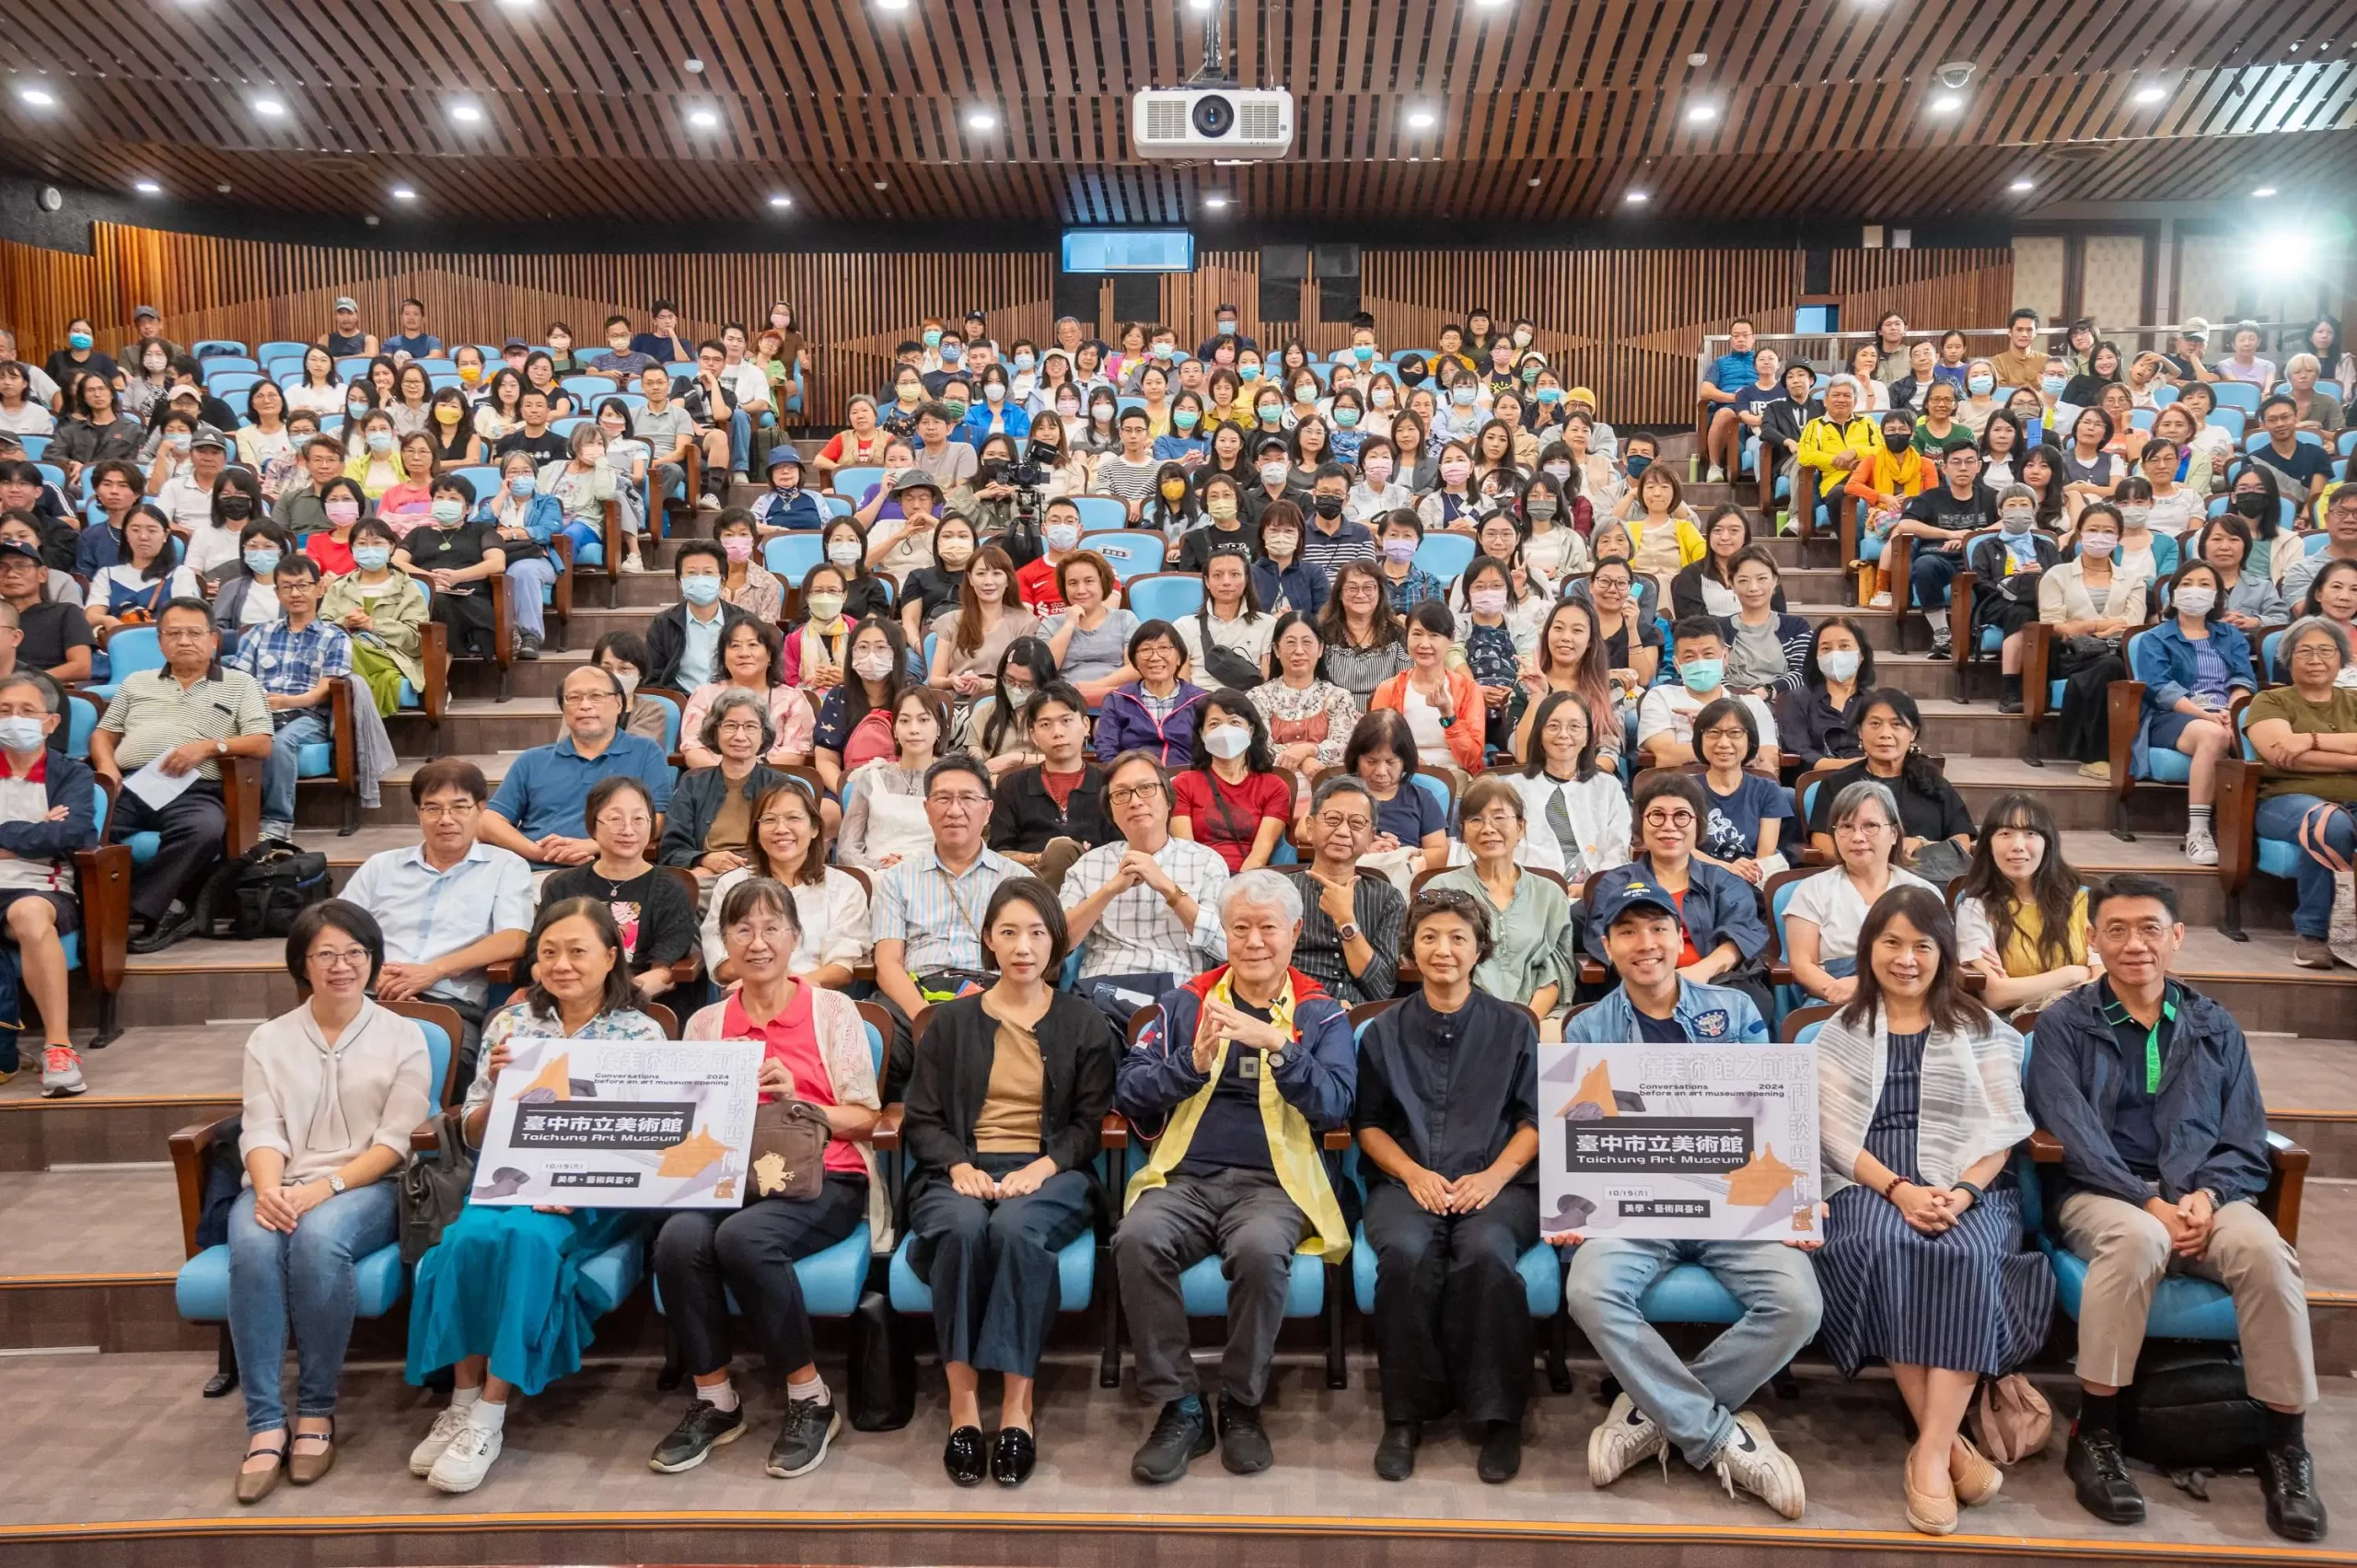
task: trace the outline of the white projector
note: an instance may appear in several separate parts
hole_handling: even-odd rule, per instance
[[[1294,136],[1294,101],[1286,90],[1206,87],[1142,90],[1133,97],[1132,125],[1132,149],[1143,159],[1248,161],[1282,158],[1289,153]]]

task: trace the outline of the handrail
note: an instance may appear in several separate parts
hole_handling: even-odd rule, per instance
[[[1835,345],[1880,341],[1879,328],[1845,331],[1767,333],[1755,331],[1755,345],[1824,344],[1827,348],[1815,354],[1804,352],[1794,356],[1803,360],[1828,356]],[[2100,340],[2117,342],[2128,338],[2143,339],[2178,333],[2178,323],[2154,324],[2097,328]],[[1908,329],[1905,338],[1938,340],[1955,331],[1968,338],[1982,336],[2009,338],[2011,327]],[[2262,333],[2312,325],[2312,318],[2298,320],[2211,322],[2212,333],[2231,332],[2249,325]],[[1706,377],[1712,364],[1731,340],[1731,333],[1704,333],[1698,354],[1699,374]],[[2037,327],[2038,334],[2069,336],[2070,324]],[[2142,352],[2151,344],[2141,343],[2131,352]],[[1838,356],[1846,365],[1847,354]]]

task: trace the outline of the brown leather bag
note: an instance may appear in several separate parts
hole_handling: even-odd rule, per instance
[[[751,1197],[809,1201],[819,1196],[823,1182],[825,1148],[833,1134],[823,1109],[810,1102],[790,1099],[765,1103],[758,1106],[750,1149]]]

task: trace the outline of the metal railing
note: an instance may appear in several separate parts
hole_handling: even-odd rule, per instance
[[[1775,348],[1783,363],[1790,366],[1796,357],[1815,369],[1847,369],[1848,351],[1843,345],[1880,342],[1879,330],[1816,333],[1755,333],[1755,346]],[[2154,340],[2177,335],[2178,324],[2153,324],[2096,329],[2097,341],[2113,343],[2125,356],[2166,346]],[[2286,329],[2303,330],[2313,324],[2313,319],[2295,320],[2210,322],[2212,342],[2246,326],[2256,327],[2265,338]],[[1954,331],[1968,339],[1993,338],[2002,345],[2010,339],[2009,326],[1969,329],[1910,329],[1906,340],[1939,341]],[[1707,377],[1711,366],[1732,341],[1729,333],[1705,333],[1698,355],[1698,378]],[[2068,343],[2069,325],[2038,327],[2037,334]]]

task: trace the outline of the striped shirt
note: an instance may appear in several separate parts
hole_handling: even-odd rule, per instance
[[[1086,941],[1082,976],[1164,973],[1183,978],[1206,970],[1225,959],[1225,938],[1216,904],[1228,878],[1227,865],[1218,852],[1192,841],[1171,838],[1152,857],[1183,894],[1196,901],[1198,913],[1190,929],[1160,893],[1142,883],[1118,893],[1106,904]],[[1060,890],[1068,910],[1087,900],[1114,877],[1132,845],[1118,838],[1082,855],[1067,872]]]
[[[953,873],[941,862],[937,850],[902,860],[877,878],[871,911],[871,936],[876,943],[895,939],[904,943],[903,966],[913,975],[946,969],[985,969],[979,930],[990,898],[1002,880],[1028,874],[1017,863],[984,847],[963,874]]]
[[[137,671],[122,681],[98,726],[119,738],[115,756],[117,766],[126,774],[180,745],[194,739],[215,741],[274,732],[263,689],[250,677],[234,669],[206,676],[185,687],[168,668]],[[195,769],[201,778],[219,780],[217,761],[208,758]]]
[[[1405,900],[1388,878],[1377,873],[1361,873],[1353,885],[1353,919],[1373,951],[1364,975],[1351,973],[1338,929],[1319,901],[1323,889],[1306,865],[1277,868],[1295,880],[1305,907],[1302,928],[1294,951],[1293,968],[1317,980],[1344,1007],[1392,998],[1397,987],[1399,946],[1406,910]]]
[[[1321,573],[1329,583],[1340,565],[1357,561],[1375,562],[1380,557],[1375,535],[1364,526],[1344,518],[1338,521],[1336,531],[1329,536],[1314,517],[1303,528],[1300,552],[1306,563]]]

